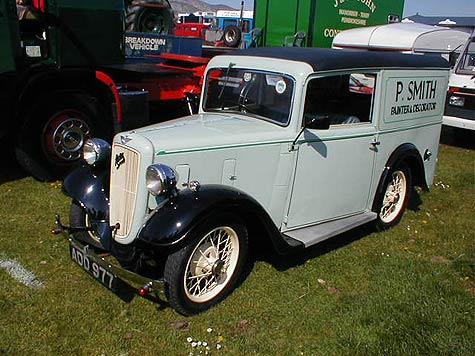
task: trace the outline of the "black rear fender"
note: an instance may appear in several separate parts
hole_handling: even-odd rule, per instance
[[[409,143],[406,143],[401,145],[392,153],[385,166],[384,170],[381,175],[378,186],[377,195],[382,193],[383,187],[388,175],[393,168],[402,165],[408,166],[411,171],[414,186],[422,187],[424,190],[428,190],[428,186],[425,177],[425,171],[422,157],[420,153],[414,145]]]

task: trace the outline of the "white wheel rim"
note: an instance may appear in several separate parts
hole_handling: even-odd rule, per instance
[[[380,210],[380,218],[383,223],[390,223],[396,219],[402,210],[406,194],[407,188],[407,182],[405,174],[401,171],[396,171],[392,173],[391,181],[387,187],[383,200],[382,206]]]
[[[92,240],[97,242],[100,243],[100,239],[94,231],[88,230],[87,233],[88,235]],[[87,213],[85,216],[85,226],[88,228],[92,228],[92,223],[91,225],[90,219]]]
[[[187,263],[184,278],[184,287],[187,297],[192,301],[198,303],[206,302],[217,296],[227,285],[231,279],[237,267],[239,255],[239,240],[236,232],[228,226],[215,228],[202,238],[193,251]]]

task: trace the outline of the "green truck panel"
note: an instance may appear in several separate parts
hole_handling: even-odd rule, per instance
[[[56,39],[57,43],[55,47],[58,64],[62,66],[79,65],[92,65],[122,63],[124,57],[122,47],[122,36],[124,29],[124,5],[123,0],[97,0],[92,3],[86,1],[82,2],[70,0],[66,1],[60,1],[50,2],[50,11],[54,18],[61,19],[60,24],[52,29],[52,37]],[[101,24],[99,29],[97,24]]]
[[[15,64],[15,59],[18,55],[19,49],[18,45],[19,41],[18,28],[18,24],[16,20],[16,8],[12,2],[0,1],[0,43],[2,44],[0,47],[0,73],[14,71],[16,67]]]
[[[385,1],[381,0],[299,0],[292,2],[281,0],[255,0],[255,19],[256,27],[263,29],[263,46],[282,46],[286,41],[286,37],[290,37],[299,31],[304,31],[306,35],[305,45],[315,47],[331,47],[333,37],[340,31],[356,27],[370,26],[388,23],[390,19],[401,18],[404,4],[404,0]]]

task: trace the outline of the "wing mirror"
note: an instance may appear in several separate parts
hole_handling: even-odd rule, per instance
[[[330,126],[330,119],[328,115],[316,115],[312,117],[306,117],[305,120],[304,125],[304,129],[309,128],[309,129],[328,130]]]
[[[320,116],[321,115],[312,116],[306,115],[305,117],[304,124],[302,128],[299,132],[297,136],[294,140],[291,145],[291,150],[293,150],[297,141],[302,134],[305,129],[309,129],[328,130],[330,126],[330,119],[328,115],[324,115]]]

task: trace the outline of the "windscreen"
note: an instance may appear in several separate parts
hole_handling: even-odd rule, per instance
[[[263,119],[284,126],[288,124],[292,105],[294,86],[294,80],[290,77],[282,74],[242,69],[230,68],[225,68],[213,69],[208,72],[207,79],[204,106],[204,111],[238,112],[252,116],[258,119]]]
[[[464,74],[470,74],[475,75],[475,37],[473,37],[461,57],[459,63],[457,70],[457,73]]]

